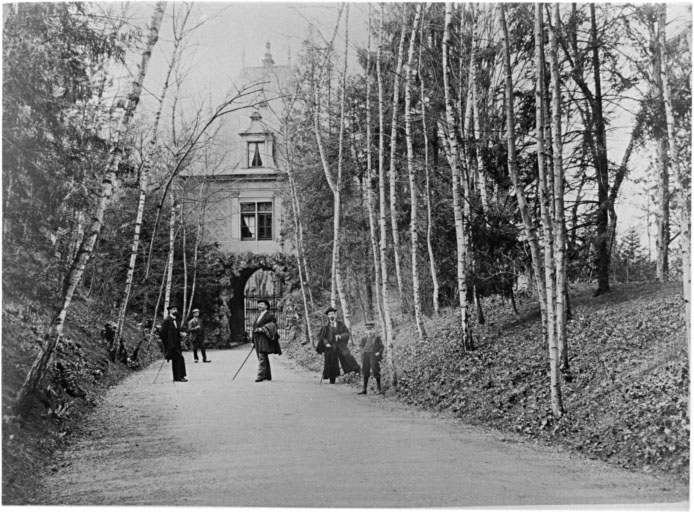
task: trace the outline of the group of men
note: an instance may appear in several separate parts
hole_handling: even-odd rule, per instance
[[[166,362],[172,362],[173,380],[176,382],[188,382],[186,372],[185,361],[182,354],[181,341],[181,325],[178,316],[178,308],[175,304],[167,307],[168,314],[161,326],[160,337],[163,342]],[[199,362],[198,349],[203,357],[203,363],[209,363],[211,362],[207,357],[204,344],[204,333],[202,323],[199,316],[200,312],[197,308],[192,311],[193,317],[189,320],[187,331],[193,350],[195,364]]]
[[[359,394],[367,394],[369,377],[373,375],[376,381],[377,391],[381,392],[380,363],[384,349],[381,338],[374,332],[374,322],[366,322],[367,334],[359,341],[362,352],[362,364],[361,368],[349,349],[350,331],[343,322],[337,320],[337,310],[331,306],[325,312],[329,322],[320,329],[316,351],[324,357],[323,379],[328,379],[332,385],[341,374],[340,367],[343,373],[361,373],[363,378],[363,386]],[[258,358],[258,368],[255,382],[271,381],[272,377],[269,354],[282,354],[279,338],[276,318],[270,310],[270,303],[262,298],[258,303],[259,314],[253,325],[252,332],[253,346]],[[181,346],[181,327],[178,318],[178,307],[172,304],[168,309],[168,315],[162,325],[160,335],[164,345],[165,359],[172,362],[173,378],[174,382],[188,382]],[[198,309],[194,309],[192,318],[188,323],[187,330],[193,349],[195,364],[198,360],[199,349],[205,364],[211,362],[207,357],[204,345],[204,332]]]
[[[380,363],[383,353],[383,345],[380,337],[374,333],[374,322],[366,321],[367,334],[359,341],[362,352],[362,366],[361,368],[349,350],[348,343],[351,335],[349,330],[343,322],[337,320],[337,310],[331,306],[325,312],[328,318],[328,323],[320,329],[316,351],[324,357],[323,379],[328,379],[331,384],[335,383],[336,379],[340,374],[340,366],[345,374],[352,373],[362,373],[363,381],[363,387],[359,394],[367,394],[368,380],[372,373],[377,383],[377,391],[381,393],[381,384]]]

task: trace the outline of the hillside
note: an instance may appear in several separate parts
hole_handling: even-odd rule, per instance
[[[631,469],[662,474],[686,482],[689,476],[688,355],[684,341],[683,304],[676,287],[642,283],[616,286],[611,293],[594,299],[587,288],[572,294],[573,319],[569,327],[572,380],[562,387],[566,415],[556,422],[549,413],[549,389],[547,373],[547,348],[540,342],[539,317],[535,303],[527,299],[519,301],[520,318],[515,317],[508,303],[488,301],[485,306],[486,325],[474,325],[476,350],[465,355],[458,349],[457,311],[446,311],[439,319],[425,321],[430,341],[419,344],[414,327],[398,321],[396,353],[399,382],[398,390],[388,389],[385,397],[457,417],[465,422],[499,430],[510,443],[523,439],[550,444]],[[40,332],[50,317],[41,304],[3,297],[3,505],[24,504],[33,487],[33,481],[44,467],[53,465],[53,452],[70,441],[74,425],[100,401],[107,387],[118,383],[138,366],[110,363],[99,333],[107,317],[85,298],[76,301],[66,327],[66,340],[57,358],[70,364],[86,397],[71,397],[54,372],[28,418],[20,423],[9,417],[9,406],[35,354]],[[321,368],[321,360],[311,346],[291,339],[284,353],[314,372]],[[141,333],[129,325],[125,333],[130,350]],[[158,346],[150,346],[141,363],[145,364],[160,356]],[[353,375],[341,380],[356,388],[359,379]],[[353,328],[355,339],[363,333],[362,325]]]
[[[566,414],[559,420],[553,419],[549,406],[548,348],[542,343],[537,303],[527,299],[518,301],[520,316],[516,318],[510,305],[502,301],[487,300],[485,307],[486,324],[473,326],[476,349],[466,354],[459,349],[458,312],[448,311],[437,320],[426,320],[429,342],[419,344],[415,326],[396,322],[398,390],[388,389],[387,395],[410,404],[452,415],[467,423],[494,428],[506,434],[509,440],[522,439],[551,444],[626,468],[667,475],[685,482],[689,476],[689,373],[682,300],[678,286],[641,283],[615,284],[611,293],[594,298],[589,288],[573,290],[571,300],[573,317],[568,328],[571,380],[561,385]],[[287,352],[318,372],[321,360],[309,346],[296,343]],[[364,332],[360,325],[353,328],[356,339]]]
[[[50,314],[45,305],[22,297],[5,294],[3,298],[2,333],[2,405],[3,415],[2,438],[2,489],[2,505],[24,504],[34,488],[34,481],[45,468],[50,466],[51,457],[55,450],[68,443],[76,424],[98,404],[107,388],[119,382],[142,365],[146,365],[160,355],[159,347],[143,345],[138,363],[112,363],[107,356],[107,346],[101,336],[101,329],[109,318],[92,300],[75,297],[66,323],[64,340],[53,357],[53,366],[31,411],[21,421],[12,416],[11,405],[43,341],[42,331],[50,322]],[[140,339],[141,333],[134,325],[125,325],[124,336],[129,354]],[[73,379],[64,380],[54,366],[58,361],[72,372]]]

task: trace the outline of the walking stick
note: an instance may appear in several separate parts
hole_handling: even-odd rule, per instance
[[[166,361],[165,357],[162,361],[162,363],[160,366],[159,370],[158,370],[152,383],[153,384],[155,383],[161,370],[162,369],[164,364]]]
[[[252,344],[251,349],[241,365],[233,377],[232,380],[233,381],[245,364],[248,358],[249,358],[255,347]]]

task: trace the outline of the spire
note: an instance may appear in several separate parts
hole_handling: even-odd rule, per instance
[[[269,67],[273,65],[274,65],[274,61],[270,52],[271,45],[270,42],[267,42],[266,45],[267,52],[266,52],[262,62],[265,67]]]

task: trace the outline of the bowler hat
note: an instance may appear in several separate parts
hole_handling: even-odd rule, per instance
[[[269,309],[270,306],[270,302],[264,299],[260,299],[259,301],[258,299],[258,304],[264,303]]]
[[[337,312],[337,310],[335,308],[331,307],[329,307],[325,312],[326,315],[330,313],[331,312]]]
[[[170,304],[167,308],[167,310],[170,310],[176,308],[174,309],[178,309],[178,306],[175,304]]]

